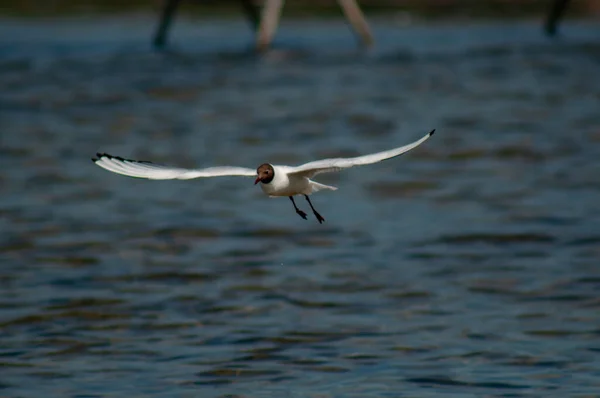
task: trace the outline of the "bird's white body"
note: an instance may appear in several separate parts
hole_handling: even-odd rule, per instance
[[[271,197],[305,195],[309,195],[322,189],[337,190],[336,187],[329,186],[315,182],[306,177],[301,174],[293,173],[293,169],[287,166],[273,165],[274,173],[274,178],[269,184],[261,183],[260,185],[263,192]]]

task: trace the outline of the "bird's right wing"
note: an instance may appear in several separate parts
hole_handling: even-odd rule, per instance
[[[190,169],[178,168],[160,165],[145,161],[139,161],[122,158],[103,153],[97,153],[97,157],[91,159],[95,164],[109,171],[119,174],[133,177],[157,180],[175,179],[179,179],[183,180],[206,177],[229,176],[256,176],[256,171],[248,168],[224,166],[222,167],[213,167],[202,169]]]
[[[289,174],[299,174],[311,178],[315,175],[322,173],[333,172],[356,166],[371,164],[395,157],[407,152],[421,144],[434,134],[435,128],[422,138],[410,144],[400,147],[376,153],[350,158],[337,158],[320,160],[307,163],[290,169]]]

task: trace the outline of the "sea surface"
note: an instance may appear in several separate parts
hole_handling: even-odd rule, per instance
[[[252,34],[245,20],[177,19],[165,51],[154,51],[149,44],[156,20],[154,15],[109,16],[51,19],[0,20],[0,396],[7,397],[556,397],[600,397],[600,25],[597,21],[565,23],[557,39],[543,37],[540,21],[415,21],[402,16],[370,20],[378,44],[371,50],[360,50],[344,21],[286,19],[285,14],[272,51],[260,56],[252,51]],[[320,158],[364,154],[410,143],[435,128],[434,137],[401,158],[316,178],[340,190],[315,194],[311,201],[327,221],[319,225],[302,196],[295,201],[310,215],[306,221],[296,215],[289,200],[266,198],[250,178],[237,177],[175,181],[150,181],[111,174],[89,161],[97,152],[185,167],[228,165],[255,167],[264,162],[295,165]]]

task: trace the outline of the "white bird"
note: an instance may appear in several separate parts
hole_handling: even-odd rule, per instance
[[[336,158],[314,161],[296,167],[264,163],[255,170],[249,168],[225,166],[200,169],[188,169],[165,166],[146,161],[137,161],[114,156],[104,153],[97,153],[97,157],[91,159],[95,164],[109,171],[127,176],[157,180],[174,179],[183,180],[206,177],[229,176],[240,176],[255,177],[255,185],[260,182],[262,191],[270,197],[278,197],[287,196],[292,202],[296,211],[303,219],[307,219],[307,215],[296,206],[293,196],[298,195],[304,195],[317,219],[321,223],[326,220],[314,209],[308,195],[323,190],[337,190],[336,187],[326,185],[310,180],[317,174],[337,171],[355,166],[371,164],[399,156],[418,146],[434,134],[434,129],[422,138],[408,145],[372,154],[350,158]]]

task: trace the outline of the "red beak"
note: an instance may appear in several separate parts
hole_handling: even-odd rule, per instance
[[[254,183],[256,186],[257,183],[261,181],[260,177],[257,177]]]

